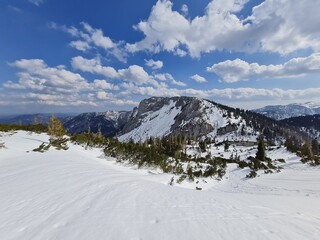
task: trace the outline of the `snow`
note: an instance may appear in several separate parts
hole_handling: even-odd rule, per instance
[[[30,134],[20,131],[12,135],[0,132],[0,142],[4,142],[6,147],[0,149],[0,239],[12,240],[21,239],[27,240],[58,239],[78,240],[87,239],[187,239],[237,239],[241,240],[272,239],[319,239],[320,233],[320,173],[320,169],[301,164],[298,158],[282,149],[276,149],[267,153],[277,158],[285,158],[286,162],[281,173],[261,176],[254,179],[244,179],[246,169],[238,169],[235,164],[228,164],[226,179],[219,181],[211,181],[207,190],[203,191],[168,185],[171,175],[161,173],[151,170],[138,170],[116,164],[114,159],[102,157],[101,149],[87,150],[69,143],[70,148],[66,151],[51,149],[43,154],[31,151],[49,138],[43,134]]]
[[[296,105],[300,105],[311,109],[320,108],[320,101],[313,101],[311,102],[307,102],[299,104]]]
[[[172,99],[168,105],[165,105],[157,111],[146,114],[146,116],[143,120],[140,126],[127,133],[117,138],[121,141],[126,141],[132,138],[136,142],[140,141],[138,140],[144,141],[151,137],[162,137],[167,135],[171,132],[170,130],[175,121],[176,116],[181,113],[181,107],[175,107],[176,103]]]

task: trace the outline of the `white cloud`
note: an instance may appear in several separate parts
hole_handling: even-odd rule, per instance
[[[129,82],[133,82],[138,85],[147,84],[145,85],[151,84],[157,86],[158,84],[153,77],[148,74],[141,66],[136,65],[132,65],[127,68],[123,69],[115,70],[114,68],[107,66],[103,66],[99,58],[90,59],[86,59],[80,56],[72,58],[71,64],[74,69],[83,71],[84,72],[89,72],[95,74],[99,74],[111,79],[116,79]]]
[[[108,93],[103,91],[99,91],[98,93],[97,91],[97,99],[102,100],[108,100],[113,96],[109,94]]]
[[[173,76],[171,74],[167,73],[162,73],[164,74],[155,74],[154,77],[155,78],[161,81],[168,81],[175,85],[183,87],[184,87],[187,85],[183,82],[175,80]]]
[[[127,44],[127,48],[130,52],[134,52],[142,50],[148,50],[152,52],[158,52],[161,50],[166,50],[172,52],[179,46],[185,35],[185,33],[189,27],[189,22],[181,15],[178,12],[172,11],[172,2],[164,0],[166,1],[158,1],[155,6],[154,6],[150,15],[148,21],[142,21],[134,28],[142,32],[147,36],[139,42],[132,44]]]
[[[94,28],[89,24],[85,22],[81,22],[82,29],[79,29],[73,26],[69,27],[62,25],[60,26],[53,22],[49,26],[50,28],[63,31],[69,34],[78,40],[71,41],[69,45],[77,50],[85,52],[91,49],[103,49],[108,54],[113,55],[117,59],[122,62],[126,62],[126,52],[122,48],[123,42],[115,42],[109,37],[104,35],[103,30]]]
[[[134,28],[142,33],[146,36],[140,41],[126,45],[128,52],[147,51],[155,53],[162,51],[167,51],[180,56],[187,54],[193,57],[199,57],[201,54],[224,49],[229,51],[252,52],[260,51],[287,54],[298,50],[311,48],[315,51],[320,50],[320,18],[316,17],[320,8],[320,1],[300,0],[283,0],[279,1],[267,0],[252,9],[252,15],[245,19],[241,19],[236,14],[243,9],[248,0],[212,0],[206,8],[205,14],[189,20],[184,15],[172,9],[173,3],[168,0],[158,0],[152,9],[148,19],[140,22]]]
[[[115,47],[117,45],[108,37],[104,36],[104,35],[101,29],[95,29],[91,27],[88,23],[84,22],[82,24],[87,33],[91,34],[90,35],[90,42],[92,42],[95,46],[100,47],[106,50],[110,49]]]
[[[183,4],[181,8],[181,10],[184,16],[187,16],[189,12],[188,6],[185,4]]]
[[[16,82],[9,81],[4,84],[2,90],[0,87],[0,105],[3,107],[23,105],[26,106],[50,106],[76,108],[80,108],[86,106],[91,106],[102,109],[106,106],[128,106],[137,105],[137,102],[131,99],[143,98],[151,96],[171,96],[184,95],[200,97],[210,99],[229,105],[243,106],[246,102],[248,107],[252,108],[272,102],[288,102],[307,101],[311,99],[318,98],[320,94],[320,88],[311,88],[298,90],[292,89],[284,89],[274,88],[270,89],[256,88],[237,88],[215,89],[202,90],[189,88],[178,89],[169,87],[166,83],[174,84],[174,80],[173,76],[167,73],[150,76],[142,67],[135,65],[129,66],[128,68],[117,70],[115,75],[120,83],[115,85],[103,79],[96,79],[92,82],[87,82],[80,74],[69,71],[63,66],[50,67],[41,59],[22,59],[9,64],[19,69],[18,78]],[[294,59],[285,64],[285,69],[298,69],[297,65],[307,68],[311,71],[319,69],[317,56],[316,54],[306,59]],[[87,71],[104,73],[103,66],[97,68],[96,64],[99,60],[93,59],[93,65],[90,61]],[[150,84],[149,80],[156,82]],[[159,79],[159,83],[154,79]]]
[[[203,83],[208,81],[203,77],[197,74],[194,75],[190,77],[190,78],[199,83]]]
[[[155,82],[152,78],[141,66],[135,65],[131,65],[126,69],[122,69],[118,70],[119,75],[119,79],[120,78],[126,81],[133,82],[138,85],[146,84],[155,83]]]
[[[145,60],[145,65],[155,70],[160,69],[163,67],[163,62],[159,60],[156,61],[152,59],[148,59],[150,60]]]
[[[224,82],[230,83],[237,82],[243,80],[253,79],[278,78],[299,77],[311,73],[320,72],[320,53],[315,53],[307,57],[294,58],[283,64],[275,65],[260,65],[257,63],[249,63],[245,61],[238,59],[233,60],[229,60],[215,64],[211,67],[207,67],[207,71],[217,74]]]
[[[145,34],[145,38],[142,40],[133,44],[127,44],[127,49],[132,52],[143,50],[147,50],[153,52],[158,52],[162,50],[169,51],[181,56],[186,54],[181,47],[185,46],[192,57],[199,57],[201,52],[208,52],[226,47],[234,48],[239,45],[238,40],[229,37],[232,33],[242,30],[246,28],[237,17],[232,13],[239,11],[247,0],[230,0],[232,1],[217,0],[213,1],[207,6],[206,15],[194,18],[192,21],[187,20],[184,16],[177,12],[172,10],[173,3],[168,0],[158,1],[153,8],[147,21],[141,21],[135,28]]]
[[[94,74],[99,74],[108,78],[115,79],[119,78],[119,75],[117,71],[113,68],[108,66],[109,67],[102,66],[101,62],[99,58],[89,59],[83,58],[82,56],[79,56],[72,58],[71,63],[72,67],[77,70],[80,70],[84,72],[88,72]]]
[[[93,85],[95,89],[110,90],[119,90],[119,87],[106,81],[107,80],[99,80],[97,79],[93,81]]]
[[[283,54],[287,54],[297,50],[310,48],[317,51],[320,50],[320,45],[319,41],[320,37],[320,31],[319,27],[320,23],[320,18],[314,16],[318,16],[318,10],[320,7],[320,1],[300,0],[285,0],[279,1],[267,0],[253,9],[252,15],[248,18],[252,23],[252,32],[249,32],[260,38],[260,42],[262,50],[276,52]]]
[[[80,51],[86,52],[87,51],[92,48],[89,44],[89,43],[85,41],[78,40],[76,41],[69,42],[71,43],[69,45],[74,48]]]
[[[44,91],[48,93],[55,93],[59,92],[63,93],[72,92],[76,92],[80,90],[87,89],[89,86],[85,79],[80,75],[66,70],[64,66],[58,66],[53,68],[48,66],[43,60],[39,59],[22,59],[9,64],[11,66],[16,67],[22,70],[22,71],[18,73],[19,81],[18,83],[7,82],[3,85],[8,88],[23,89],[30,89],[36,91]]]
[[[43,2],[44,4],[44,0],[28,0],[29,2],[37,6],[40,6]]]
[[[65,109],[72,111],[76,111],[76,109],[83,109],[90,106],[104,110],[106,105],[111,106],[131,106],[138,103],[130,99],[132,96],[119,96],[115,93],[121,88],[105,80],[97,79],[90,83],[79,74],[69,71],[62,65],[54,67],[50,67],[41,59],[21,59],[9,64],[11,66],[19,69],[18,75],[18,81],[6,81],[0,88],[0,105],[3,107],[16,106],[17,109],[20,106],[29,106],[34,111],[36,107],[49,107]],[[88,60],[79,58],[77,64],[83,64],[86,70],[93,72],[98,72],[107,75],[111,75],[105,67],[95,65],[100,61],[97,59]],[[129,74],[139,72],[141,69],[133,67],[127,69],[120,73],[115,72],[116,78],[124,77],[133,77]],[[143,72],[140,72],[140,76],[138,73],[135,80],[142,82]]]

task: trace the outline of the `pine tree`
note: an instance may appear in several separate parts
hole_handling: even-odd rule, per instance
[[[256,154],[256,157],[258,160],[265,161],[266,159],[265,146],[263,137],[260,137],[258,144],[258,150]]]
[[[319,155],[319,144],[317,139],[313,139],[311,144],[312,146],[312,151],[314,155]]]
[[[302,156],[307,157],[309,160],[313,159],[313,154],[309,143],[307,142],[305,142],[301,149],[301,152]]]
[[[224,146],[224,150],[226,153],[229,149],[230,145],[228,139],[227,141],[225,141]]]
[[[51,140],[55,140],[60,139],[64,136],[66,132],[61,122],[58,118],[53,115],[52,115],[48,123],[48,133],[50,137]]]

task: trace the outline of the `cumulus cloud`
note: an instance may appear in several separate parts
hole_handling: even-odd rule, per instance
[[[167,83],[174,84],[172,75],[166,73],[155,76],[150,75],[137,65],[132,65],[127,68],[118,70],[115,75],[120,82],[116,85],[105,79],[96,79],[90,82],[83,78],[80,74],[69,71],[63,66],[50,67],[42,59],[22,59],[9,64],[19,69],[18,78],[17,82],[8,81],[2,85],[2,90],[0,87],[0,105],[3,107],[7,106],[26,105],[34,105],[64,107],[75,107],[92,106],[96,108],[104,106],[128,106],[137,105],[137,102],[131,99],[140,99],[152,96],[170,96],[185,95],[205,98],[227,104],[242,104],[247,101],[253,107],[257,107],[257,102],[265,104],[271,101],[306,101],[312,98],[318,98],[320,92],[320,88],[311,88],[299,90],[274,88],[270,89],[258,88],[237,88],[215,89],[202,90],[190,88],[181,88],[181,89],[169,87]],[[317,62],[317,57],[312,61],[309,59],[292,60],[287,63],[285,68],[288,69],[302,62],[307,65],[310,70],[314,69],[319,70],[310,62]],[[94,64],[90,63],[86,71],[95,73],[98,72],[104,73],[103,65],[97,68],[96,64],[99,60],[93,59]],[[150,84],[148,78],[151,78],[157,84]],[[160,80],[159,84],[155,79]]]
[[[314,53],[307,57],[294,58],[283,64],[275,65],[260,65],[257,63],[249,63],[240,59],[229,60],[215,64],[212,66],[207,68],[207,71],[217,74],[224,82],[230,83],[237,82],[243,80],[254,79],[277,78],[299,77],[311,73],[320,73],[320,53]]]
[[[74,69],[92,73],[102,75],[111,79],[121,79],[127,81],[132,81],[139,85],[144,84],[155,83],[151,76],[140,66],[136,65],[132,65],[125,69],[119,69],[118,71],[111,67],[107,66],[103,66],[99,58],[91,59],[86,59],[80,56],[72,58],[71,64]]]
[[[67,109],[72,112],[77,111],[86,111],[93,107],[102,111],[106,110],[106,106],[112,107],[113,109],[117,106],[122,107],[126,107],[139,104],[132,100],[132,95],[123,96],[118,93],[120,89],[119,85],[115,85],[104,79],[96,79],[91,82],[88,81],[79,74],[67,70],[65,66],[61,65],[53,67],[48,66],[42,59],[22,59],[8,64],[18,69],[17,77],[17,81],[7,81],[0,86],[0,108],[8,110],[11,106],[15,107],[11,109],[20,109],[26,112],[26,106],[30,106],[31,111],[42,109],[46,112],[53,109],[65,111]],[[94,69],[87,68],[87,70],[100,72],[107,75],[106,69],[92,68]],[[96,67],[95,63],[100,61],[94,58],[92,62],[84,62],[84,64],[90,64]],[[134,67],[123,74],[130,76],[130,71],[135,71]],[[117,76],[121,76],[122,73],[115,72]]]
[[[82,29],[79,29],[73,26],[69,27],[62,25],[58,25],[52,21],[49,26],[50,28],[60,30],[65,32],[69,34],[78,40],[71,41],[69,45],[77,50],[85,52],[91,49],[103,49],[107,54],[111,54],[117,59],[122,62],[126,62],[126,52],[122,48],[122,42],[114,42],[110,37],[106,36],[101,29],[94,28],[89,24],[85,22],[81,22]]]
[[[248,0],[212,0],[206,8],[205,14],[201,16],[197,16],[190,20],[185,17],[185,12],[182,14],[172,9],[173,3],[168,0],[158,0],[153,7],[148,19],[140,22],[133,28],[141,32],[146,36],[141,41],[126,45],[128,52],[147,51],[155,53],[162,51],[167,51],[180,56],[184,56],[188,54],[192,57],[198,57],[203,53],[207,53],[216,50],[240,51],[241,52],[269,51],[283,54],[287,54],[297,50],[310,48],[316,51],[320,49],[320,18],[315,17],[320,6],[320,1],[298,0],[285,0],[279,1],[267,0],[252,9],[252,15],[244,19],[239,18],[237,14],[241,11]]]
[[[44,4],[44,0],[28,0],[29,2],[37,6],[40,6],[43,2]]]
[[[69,45],[74,48],[80,51],[85,52],[92,48],[89,43],[85,41],[78,40],[76,41],[69,42],[71,43]]]
[[[81,23],[86,32],[90,34],[90,42],[92,42],[95,46],[100,47],[106,50],[110,49],[115,47],[115,44],[109,37],[105,36],[104,35],[101,29],[95,29],[85,22],[83,22]]]
[[[188,6],[185,4],[183,4],[181,8],[181,12],[182,12],[184,16],[187,16],[189,12]]]
[[[176,81],[171,74],[161,74],[151,75],[143,69],[145,68],[138,65],[131,65],[127,68],[123,69],[119,69],[117,70],[112,67],[107,66],[103,66],[99,58],[89,59],[84,58],[80,56],[72,58],[71,63],[72,67],[76,70],[80,70],[84,72],[88,72],[94,74],[99,74],[104,76],[108,78],[128,82],[132,82],[137,85],[151,85],[158,86],[159,84],[156,79],[163,81],[170,81],[173,85],[186,86],[183,82]]]
[[[159,60],[156,61],[152,59],[148,59],[150,60],[145,60],[145,65],[155,70],[160,69],[163,67],[163,62]]]
[[[190,77],[190,78],[199,83],[203,83],[208,81],[203,77],[197,74],[194,75]]]
[[[119,90],[119,87],[102,79],[103,80],[97,79],[91,82],[89,82],[79,74],[69,71],[62,65],[54,67],[50,67],[41,59],[21,59],[9,64],[11,66],[19,69],[17,82],[8,81],[3,84],[4,90],[0,90],[1,91],[6,91],[6,94],[0,94],[3,96],[10,96],[10,100],[0,98],[0,102],[7,102],[2,106],[10,106],[13,102],[26,105],[36,105],[62,107],[77,107],[90,106],[99,107],[99,101],[105,100],[107,95],[109,101],[119,105],[120,105],[127,100],[122,98],[121,102],[117,101],[117,96],[113,95],[115,91]],[[101,69],[100,72],[105,73],[105,69]],[[132,102],[128,101],[128,105],[132,104]]]
[[[320,45],[319,41],[320,37],[320,30],[318,26],[320,25],[320,20],[317,16],[318,10],[320,7],[320,1],[298,0],[285,0],[279,1],[268,0],[253,8],[252,15],[246,20],[252,22],[250,32],[260,38],[255,41],[260,40],[261,47],[263,51],[268,51],[277,52],[281,54],[287,54],[297,50],[310,48],[316,51],[320,50]]]
[[[93,81],[93,85],[95,89],[110,90],[119,90],[119,87],[106,81],[107,80],[101,80],[97,79]]]
[[[20,69],[22,71],[17,74],[19,79],[18,83],[8,82],[3,85],[8,88],[21,89],[30,89],[36,91],[44,91],[51,94],[56,93],[69,93],[87,89],[89,86],[86,80],[80,75],[67,70],[62,65],[55,67],[49,67],[43,60],[39,59],[22,59],[9,64],[9,65]]]
[[[164,74],[155,74],[154,77],[159,80],[162,81],[166,81],[170,82],[174,85],[184,87],[187,85],[183,82],[175,80],[173,76],[171,74],[167,73],[162,73]]]
[[[101,61],[99,58],[89,59],[83,58],[82,56],[79,56],[72,58],[71,63],[72,67],[76,70],[80,70],[84,72],[88,72],[94,74],[99,74],[104,76],[108,78],[115,79],[119,78],[119,74],[118,73],[114,68],[107,66],[102,66]]]

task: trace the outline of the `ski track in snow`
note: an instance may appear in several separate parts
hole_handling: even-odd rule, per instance
[[[40,145],[39,141],[49,141],[45,134],[29,134],[20,131],[12,136],[3,133],[0,141],[5,142],[6,149],[0,149],[0,238],[5,240],[82,239],[148,239],[254,239],[319,239],[320,233],[320,179],[319,168],[313,168],[302,164],[294,157],[290,157],[281,173],[261,176],[255,179],[244,179],[246,170],[237,169],[234,164],[228,165],[227,177],[220,182],[214,181],[206,192],[180,187],[171,186],[167,184],[172,175],[164,174],[150,174],[148,170],[136,170],[131,167],[118,166],[113,159],[102,158],[101,149],[85,150],[79,146],[70,145],[69,151],[59,151],[52,149],[45,153],[36,153],[31,150]],[[285,154],[279,150],[278,155]]]

